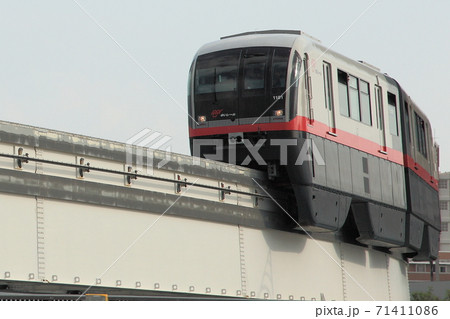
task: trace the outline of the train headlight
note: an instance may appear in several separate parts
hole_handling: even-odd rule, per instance
[[[283,116],[284,115],[284,111],[282,110],[275,110],[274,112],[274,116]]]
[[[199,123],[203,123],[206,122],[206,116],[202,115],[203,116],[198,116],[198,121]]]

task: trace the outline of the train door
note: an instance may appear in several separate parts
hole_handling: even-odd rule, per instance
[[[325,107],[327,111],[328,115],[329,134],[336,135],[335,112],[334,107],[332,87],[331,72],[331,65],[325,61],[323,64],[324,93],[325,103]]]
[[[377,122],[377,126],[379,130],[380,139],[379,137],[381,147],[380,152],[385,153],[387,152],[386,143],[385,125],[384,118],[384,111],[382,95],[382,90],[380,86],[375,85],[375,100],[376,104]]]
[[[241,62],[241,70],[242,74],[240,86],[241,86],[241,93],[239,99],[239,116],[241,124],[252,124],[256,118],[259,123],[266,121],[262,118],[269,116],[267,109],[271,104],[268,98],[268,80],[269,48],[248,48],[244,53]],[[248,119],[251,118],[249,123],[245,122],[250,120]]]

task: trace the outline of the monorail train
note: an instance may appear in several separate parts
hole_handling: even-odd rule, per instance
[[[437,258],[439,246],[440,218],[438,194],[438,146],[434,144],[428,119],[396,81],[373,66],[361,61],[357,62],[326,48],[320,42],[300,31],[273,30],[245,33],[224,37],[199,49],[191,66],[188,91],[189,132],[192,155],[205,157],[266,170],[274,184],[289,190],[295,198],[289,211],[301,226],[309,231],[334,232],[348,238],[353,236],[355,243],[389,249],[419,260],[432,260]]]

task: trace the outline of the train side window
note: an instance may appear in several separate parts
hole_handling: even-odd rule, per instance
[[[312,96],[312,81],[309,70],[310,67],[309,62],[309,58],[308,54],[305,53],[304,62],[304,66],[305,72],[304,70],[305,82],[305,86],[307,97],[307,113],[311,124],[313,120],[313,109],[311,104]]]
[[[366,124],[368,125],[372,125],[371,105],[370,102],[369,83],[364,81],[360,80],[360,91],[361,113],[361,121]]]
[[[349,105],[348,90],[348,75],[347,73],[340,70],[338,70],[338,87],[339,97],[340,113],[345,116],[349,117],[350,115]]]
[[[427,157],[427,149],[426,134],[425,123],[423,119],[416,113],[415,112],[416,126],[416,132],[417,144],[416,142],[419,152],[425,157]]]
[[[302,61],[298,52],[295,52],[294,58],[293,58],[291,67],[291,71],[289,91],[289,95],[290,113],[292,115],[296,114],[297,108],[298,96],[298,92],[299,82],[301,74],[300,70],[301,70]]]
[[[384,124],[383,105],[382,104],[382,92],[381,87],[377,86],[375,86],[375,98],[376,106],[377,124],[377,128],[381,130],[383,130]]]
[[[430,123],[425,123],[426,129],[426,147],[425,151],[426,151],[428,155],[428,153],[432,154],[432,134],[429,126],[428,124]],[[427,157],[426,155],[425,157]]]
[[[370,98],[370,89],[369,83],[338,69],[338,89],[339,95],[340,113],[345,116],[350,117],[355,120],[360,121],[368,125],[372,126],[372,118]]]
[[[331,66],[329,63],[325,62],[323,63],[324,77],[324,86],[325,104],[325,108],[331,110],[333,109],[332,87],[331,76]]]
[[[352,118],[359,121],[361,120],[360,115],[360,109],[359,92],[359,86],[358,79],[355,77],[350,75],[348,83],[349,83],[349,90],[350,110],[350,114]]]
[[[391,134],[394,135],[398,136],[398,127],[397,110],[396,95],[389,92],[388,93],[388,103],[389,111],[388,109],[389,117],[389,129]]]
[[[427,144],[425,128],[425,123],[423,119],[416,113],[415,112],[416,118],[416,131],[417,143],[417,147],[419,151],[423,156],[427,157]]]
[[[296,51],[295,54],[293,61],[292,60],[291,87],[293,87],[298,88],[299,84],[299,79],[301,75],[300,73],[301,65],[302,62],[300,57],[298,53]]]
[[[407,142],[410,144],[411,144],[411,137],[410,126],[409,109],[408,103],[406,101],[404,102],[405,116],[404,114],[405,120],[405,126]]]

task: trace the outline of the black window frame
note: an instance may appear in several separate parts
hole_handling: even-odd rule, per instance
[[[218,120],[231,120],[233,123],[235,119],[257,117],[273,117],[282,109],[282,116],[277,115],[277,120],[287,115],[285,96],[289,79],[288,71],[291,55],[291,48],[274,46],[254,46],[229,49],[207,53],[197,57],[195,61],[195,67],[192,71],[192,81],[190,90],[192,94],[192,112],[197,119],[200,115],[206,118],[206,122]],[[262,81],[256,84],[260,85],[252,89],[245,89],[246,66],[252,68],[259,63],[265,63],[261,75],[264,79],[264,83],[261,87]],[[230,63],[233,68],[233,85],[220,87],[218,76],[215,72],[223,66],[227,67]],[[201,72],[209,72],[209,77],[205,78],[206,84],[203,88],[198,82],[203,80]],[[228,63],[228,56],[232,61]],[[220,112],[213,114],[214,110]],[[261,108],[255,108],[255,104]]]
[[[426,123],[420,115],[416,112],[415,111],[415,116],[416,138],[416,145],[420,154],[421,154],[426,158],[428,158],[427,139],[427,127]]]
[[[207,54],[198,58],[195,68],[194,73],[193,86],[194,84],[194,95],[209,94],[233,93],[237,93],[239,84],[240,54],[239,50],[226,50],[221,52],[215,53],[218,55],[213,57],[215,59],[209,57],[210,54]],[[219,68],[231,67],[232,66],[235,68],[234,73],[234,90],[216,90],[218,73],[216,69]],[[213,81],[210,85],[212,89],[205,91],[200,90],[199,80],[201,79],[200,73],[214,68],[214,73],[212,76]],[[221,65],[216,63],[209,67],[205,68],[199,68],[200,63],[207,65],[218,58],[223,59],[223,62],[226,62],[226,65]],[[230,57],[235,58],[231,61]],[[232,63],[229,62],[236,62]]]
[[[359,94],[360,89],[359,80],[358,78],[350,74],[348,74],[348,86],[349,102],[350,118],[351,118],[357,121],[361,121],[360,95]],[[352,85],[351,82],[355,82],[355,86]]]
[[[381,86],[375,84],[374,89],[375,104],[377,119],[377,127],[379,130],[383,131],[385,130],[384,115],[383,94],[383,90]]]
[[[297,112],[298,101],[299,87],[299,83],[301,75],[301,72],[303,61],[298,51],[294,51],[291,62],[291,66],[289,78],[289,89],[288,87],[289,95],[289,112],[292,119]]]
[[[273,51],[271,59],[270,82],[270,88],[273,94],[274,91],[282,90],[283,94],[286,90],[286,88],[288,77],[289,60],[290,52],[290,48],[281,48],[275,47]],[[279,77],[275,77],[276,72],[280,72],[281,75]],[[282,85],[274,85],[276,81]],[[277,81],[281,80],[282,82]]]
[[[372,113],[372,107],[370,87],[371,87],[370,82],[366,81],[340,69],[337,69],[338,84],[339,104],[340,114],[369,126],[373,126]],[[368,101],[368,109],[362,107],[362,96],[365,97],[364,101]],[[367,85],[367,92],[362,92],[361,88],[362,84]],[[356,85],[351,85],[350,80],[354,81]],[[356,100],[352,103],[355,98]],[[352,104],[356,103],[356,105]]]
[[[258,91],[265,94],[268,87],[267,71],[268,65],[268,61],[262,61],[248,62],[244,58],[242,79],[243,83],[243,94],[248,94],[246,93]],[[254,76],[257,72],[261,73],[262,77],[260,76]]]
[[[405,113],[404,117],[405,119],[405,123],[406,137],[408,144],[411,144],[412,142],[411,129],[411,123],[409,113],[410,115],[410,109],[409,105],[407,101],[404,101],[404,109]]]
[[[388,108],[389,126],[389,130],[390,134],[395,136],[399,136],[398,114],[397,100],[397,96],[394,93],[388,92],[387,93]],[[393,113],[394,117],[391,117]]]
[[[323,72],[324,88],[324,92],[325,102],[324,104],[326,109],[330,110],[330,111],[334,109],[333,91],[332,74],[332,68],[331,63],[327,62],[328,61],[323,61]]]
[[[373,122],[372,121],[372,107],[371,102],[370,87],[370,83],[361,79],[359,79],[359,92],[360,112],[361,122],[369,126],[372,126]],[[367,104],[368,108],[367,110],[363,109],[363,96],[368,98],[367,99],[368,105]],[[362,89],[362,84],[367,84],[367,92],[363,92]],[[368,122],[364,120],[367,119],[367,117],[363,116],[366,114],[368,115]]]
[[[350,106],[348,90],[348,75],[349,74],[344,71],[338,69],[337,72],[338,85],[339,103],[340,114],[347,117],[350,117]]]
[[[303,63],[304,67],[304,71],[303,73],[305,81],[304,80],[305,86],[306,95],[307,111],[307,116],[310,124],[312,124],[313,120],[313,112],[312,101],[311,101],[313,97],[312,94],[312,78],[310,74],[310,58],[308,54],[309,53],[304,53]]]

